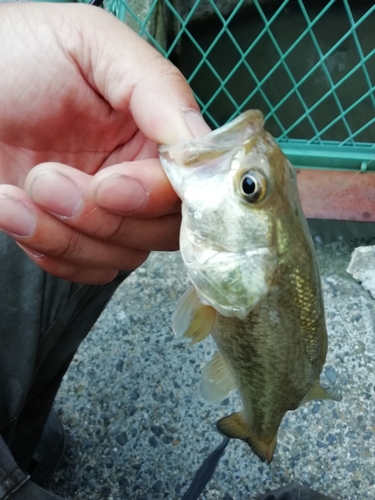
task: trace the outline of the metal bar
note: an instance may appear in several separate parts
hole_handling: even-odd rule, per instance
[[[354,148],[350,146],[344,147],[340,147],[336,145],[328,146],[324,145],[298,144],[283,143],[279,142],[281,148],[290,161],[296,168],[301,169],[307,168],[312,169],[336,169],[354,171],[375,171],[375,150],[368,148]]]

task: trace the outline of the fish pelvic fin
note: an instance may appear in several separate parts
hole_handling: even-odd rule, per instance
[[[217,423],[217,427],[220,433],[227,436],[227,437],[240,439],[246,442],[262,462],[267,462],[269,465],[272,461],[277,442],[277,436],[273,436],[269,439],[265,440],[259,438],[252,433],[244,420],[242,412],[237,412],[221,419]]]
[[[301,405],[307,402],[318,400],[333,400],[338,402],[342,400],[341,396],[336,390],[329,387],[323,388],[320,384],[318,380],[312,387],[301,403]]]
[[[173,330],[176,335],[191,339],[193,344],[202,340],[210,334],[214,327],[216,319],[216,312],[214,308],[210,306],[202,304],[199,299],[194,288],[195,287],[190,287],[184,294],[177,303],[175,312],[173,317],[172,324]]]
[[[200,384],[201,395],[207,402],[214,403],[219,402],[226,398],[230,392],[236,389],[236,385],[227,363],[220,352],[216,352],[212,359],[205,365],[202,371],[202,376]]]

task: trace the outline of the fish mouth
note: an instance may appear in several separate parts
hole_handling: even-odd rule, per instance
[[[163,168],[176,193],[183,199],[183,185],[186,179],[192,175],[196,175],[198,171],[202,174],[209,176],[221,169],[223,165],[225,170],[230,169],[231,161],[225,161],[226,157],[231,158],[237,150],[242,149],[244,144],[248,142],[253,137],[264,134],[264,117],[262,112],[258,110],[248,110],[229,123],[203,136],[190,140],[181,141],[173,145],[159,145],[159,157]]]
[[[229,123],[200,137],[190,140],[185,140],[171,146],[163,145],[159,145],[159,152],[161,157],[167,161],[171,161],[181,166],[192,167],[205,161],[219,156],[242,146],[250,138],[255,135],[263,132],[264,116],[262,112],[258,110],[249,110],[244,112]]]

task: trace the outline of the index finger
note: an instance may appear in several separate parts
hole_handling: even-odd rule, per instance
[[[181,202],[174,191],[162,168],[158,159],[151,159],[140,161],[127,162],[107,167],[100,171],[92,178],[89,188],[89,197],[100,207],[111,212],[123,215],[134,215],[141,218],[146,217],[153,218],[169,214],[180,213]]]
[[[32,200],[49,212],[64,218],[67,224],[72,223],[76,224],[78,214],[80,219],[99,207],[107,212],[102,216],[108,219],[108,212],[118,215],[135,216],[139,218],[155,218],[180,212],[180,201],[170,184],[157,158],[137,161],[127,162],[107,167],[92,176],[67,165],[56,163],[44,163],[33,168],[29,173],[25,182],[25,188]],[[83,227],[82,231],[88,231],[87,227]]]

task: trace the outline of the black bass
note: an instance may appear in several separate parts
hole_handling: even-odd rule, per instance
[[[278,429],[286,412],[297,408],[305,402],[316,399],[337,399],[321,386],[319,380],[327,351],[327,335],[319,271],[313,245],[298,195],[295,171],[271,135],[263,129],[264,120],[261,111],[249,110],[230,123],[201,138],[167,147],[160,146],[161,163],[173,187],[182,200],[182,221],[180,237],[181,254],[193,287],[179,300],[173,319],[174,333],[199,341],[211,333],[219,350],[203,370],[201,387],[204,397],[210,401],[221,401],[232,390],[237,389],[243,402],[243,410],[219,420],[216,427],[227,437],[243,439],[263,461],[271,463],[276,445]]]

